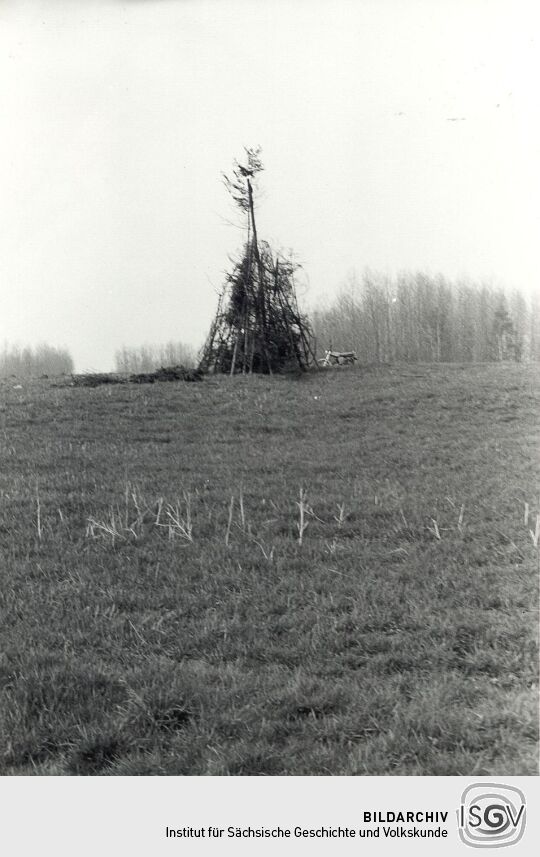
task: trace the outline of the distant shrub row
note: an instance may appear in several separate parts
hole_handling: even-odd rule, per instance
[[[72,373],[74,366],[73,360],[67,349],[54,347],[44,344],[40,344],[34,348],[4,345],[3,349],[0,353],[0,377],[14,376],[26,378],[45,374],[52,376]]]
[[[170,341],[164,345],[145,345],[137,347],[128,347],[124,346],[115,353],[115,371],[124,374],[151,373],[164,366],[183,366],[187,368],[193,368],[196,363],[196,356],[193,349],[183,343]]]

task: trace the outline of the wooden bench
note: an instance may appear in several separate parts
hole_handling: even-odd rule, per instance
[[[324,359],[323,357],[319,362],[324,366],[353,364],[358,359],[355,351],[346,351],[342,352],[331,350],[326,350]]]

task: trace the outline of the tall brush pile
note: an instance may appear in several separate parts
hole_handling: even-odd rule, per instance
[[[200,367],[204,372],[237,373],[272,373],[294,369],[305,371],[311,364],[316,365],[312,331],[307,317],[299,311],[294,282],[295,264],[273,253],[268,243],[258,240],[254,209],[252,180],[263,169],[259,156],[259,150],[246,149],[247,167],[236,163],[233,180],[225,177],[225,182],[236,204],[247,217],[248,237],[240,257],[227,277],[219,299],[217,311],[202,353]]]

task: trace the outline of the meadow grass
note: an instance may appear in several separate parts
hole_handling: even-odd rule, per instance
[[[540,397],[536,367],[505,365],[340,368],[300,377],[209,377],[202,383],[87,388],[55,387],[49,379],[26,384],[4,381],[0,393],[1,714],[0,773],[15,775],[520,775],[537,773],[537,626],[540,490],[538,467]]]

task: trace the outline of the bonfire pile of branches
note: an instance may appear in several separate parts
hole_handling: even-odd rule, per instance
[[[253,237],[245,246],[242,256],[227,276],[225,286],[219,300],[217,312],[203,352],[201,368],[205,371],[235,374],[272,373],[294,369],[305,370],[313,361],[311,328],[308,319],[299,311],[294,285],[294,264],[274,256],[271,249],[265,241],[256,250]]]
[[[305,370],[316,361],[312,344],[313,334],[307,317],[299,311],[293,275],[298,266],[274,253],[268,243],[258,240],[254,211],[252,182],[257,173],[263,169],[259,156],[259,150],[246,149],[247,167],[236,163],[233,180],[225,177],[225,182],[236,204],[247,216],[247,240],[240,256],[227,276],[219,299],[217,311],[202,353],[200,367],[204,372],[225,373],[271,373],[290,370]]]

